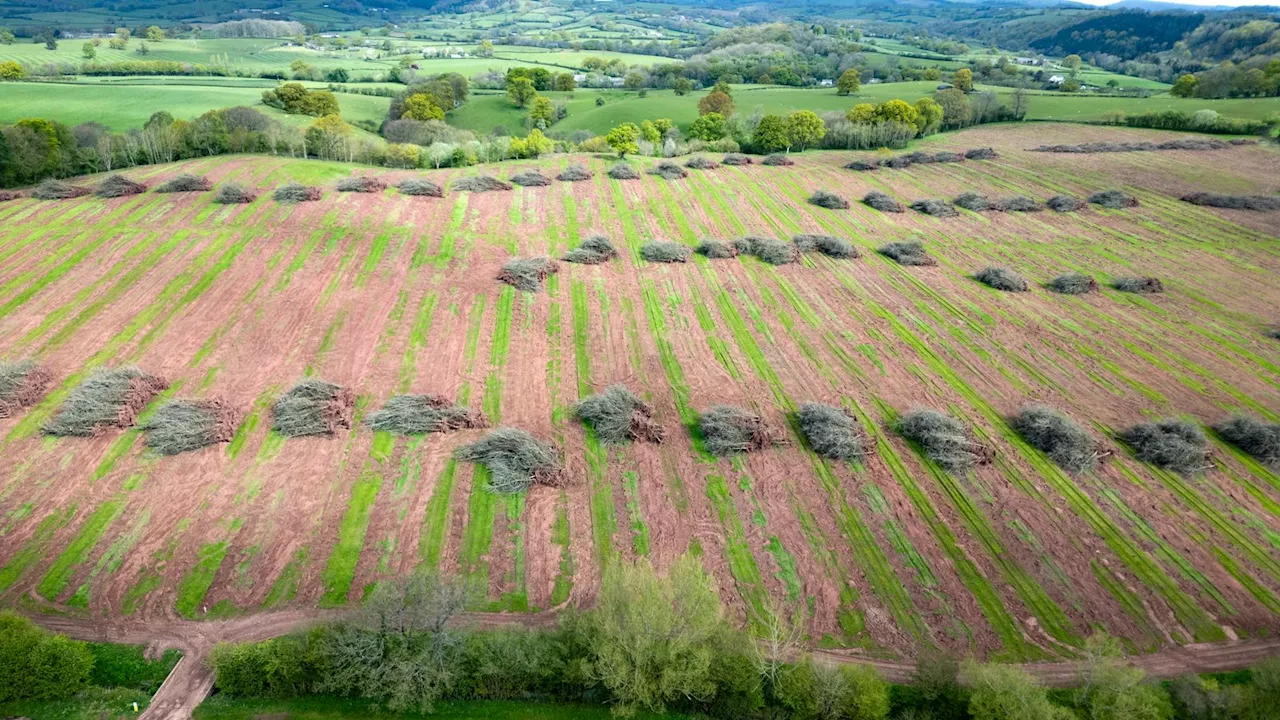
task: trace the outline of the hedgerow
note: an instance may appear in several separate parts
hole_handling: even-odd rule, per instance
[[[710,170],[720,167],[719,163],[703,156],[695,156],[686,162],[686,167],[699,170]]]
[[[224,204],[243,204],[253,202],[257,197],[256,193],[237,184],[233,183],[225,183],[219,187],[213,199],[213,203]]]
[[[487,175],[478,175],[469,177],[459,178],[453,182],[452,187],[453,191],[468,192],[511,191],[513,188],[512,184]]]
[[[294,181],[274,190],[273,199],[278,202],[291,203],[317,201],[322,198],[322,192],[319,187],[302,185]]]
[[[331,435],[339,430],[351,427],[355,403],[355,392],[319,379],[304,379],[279,398],[272,407],[273,430],[285,436],[294,437],[316,435]]]
[[[839,460],[848,461],[865,455],[863,434],[854,416],[842,408],[819,403],[810,402],[802,405],[797,414],[800,429],[810,447],[821,456]]]
[[[1083,208],[1085,203],[1077,198],[1067,195],[1060,194],[1049,198],[1046,203],[1047,207],[1057,212],[1072,212],[1077,211]]]
[[[10,610],[0,611],[0,703],[25,700],[50,701],[70,698],[83,690],[89,681],[94,659],[85,643],[43,630],[30,620]]]
[[[1210,467],[1208,441],[1199,425],[1184,419],[1167,418],[1157,421],[1136,425],[1120,433],[1120,439],[1132,447],[1137,457],[1144,462],[1185,475],[1191,475]]]
[[[695,248],[695,252],[710,259],[729,259],[738,256],[738,250],[734,245],[718,241],[708,240],[704,240]]]
[[[1095,193],[1088,198],[1089,203],[1096,204],[1109,209],[1118,209],[1134,207],[1139,204],[1138,200],[1133,196],[1116,189],[1112,189]]]
[[[1102,451],[1100,445],[1084,427],[1054,408],[1043,405],[1030,405],[1021,409],[1018,414],[1009,419],[1011,427],[1031,445],[1043,452],[1060,467],[1072,473],[1082,473],[1093,469],[1101,458],[1109,454]]]
[[[59,411],[43,427],[43,432],[50,435],[87,437],[99,434],[111,427],[126,428],[135,424],[142,409],[157,395],[169,387],[163,378],[148,375],[133,367],[125,367],[96,371],[70,392]]]
[[[767,264],[776,265],[782,265],[796,262],[799,258],[799,252],[795,245],[774,239],[755,236],[747,236],[735,241],[735,248],[741,253],[751,254]]]
[[[91,189],[78,186],[59,180],[49,179],[41,183],[31,191],[31,197],[41,200],[54,200],[71,199],[91,194]]]
[[[768,446],[788,444],[786,439],[768,427],[761,417],[736,407],[724,405],[719,405],[711,408],[700,416],[699,425],[706,448],[713,455],[721,456],[760,450]]]
[[[551,185],[551,179],[535,170],[529,170],[515,174],[510,177],[510,183],[526,187],[539,187]]]
[[[96,196],[102,198],[114,198],[144,193],[148,188],[145,184],[137,182],[118,174],[112,174],[100,182],[93,191]]]
[[[368,176],[357,176],[339,179],[336,184],[337,191],[342,192],[377,193],[384,191],[387,187],[386,182],[379,178]]]
[[[242,416],[236,409],[220,399],[198,401],[175,400],[160,406],[151,419],[140,427],[146,434],[145,444],[150,448],[164,455],[174,455],[182,452],[196,450],[210,445],[229,442],[233,439]]]
[[[901,213],[906,211],[904,205],[883,192],[875,191],[870,191],[863,199],[863,203],[872,208],[884,212]]]
[[[584,239],[577,248],[570,250],[564,257],[564,261],[580,264],[602,264],[619,255],[611,243],[605,236],[595,235]]]
[[[731,153],[726,155],[722,159],[722,164],[729,166],[743,166],[753,164],[753,160],[750,156],[740,153]]]
[[[975,279],[995,289],[1010,292],[1024,292],[1028,290],[1029,286],[1026,280],[1018,274],[1004,267],[989,266],[975,273]]]
[[[607,173],[610,178],[620,180],[631,180],[640,179],[641,175],[636,169],[625,163],[618,163],[611,167]]]
[[[538,440],[523,430],[512,428],[497,428],[475,443],[457,448],[454,453],[455,458],[485,466],[489,471],[489,488],[495,492],[505,494],[525,492],[534,483],[558,487],[563,486],[565,478],[558,464],[556,450],[551,446]]]
[[[1228,195],[1200,192],[1184,195],[1181,200],[1197,205],[1234,209],[1240,209],[1256,211],[1271,211],[1280,210],[1280,197],[1274,196],[1252,195]]]
[[[670,241],[656,241],[648,243],[641,247],[640,254],[644,260],[652,262],[675,263],[686,263],[691,255],[691,249],[682,244]]]
[[[662,443],[665,438],[665,429],[653,419],[651,408],[622,385],[613,385],[598,393],[581,400],[574,408],[575,415],[579,420],[592,427],[599,439],[606,444],[619,444],[634,440]]]
[[[879,253],[894,260],[903,266],[932,266],[937,265],[937,261],[926,253],[921,242],[915,241],[889,243],[878,249]]]
[[[153,191],[159,193],[204,192],[211,190],[213,186],[212,182],[206,177],[187,173],[183,173],[157,186]]]
[[[1236,415],[1215,426],[1217,433],[1226,441],[1275,471],[1280,471],[1280,423],[1266,423],[1253,417]]]
[[[558,265],[547,257],[533,257],[531,258],[514,258],[505,264],[497,277],[498,280],[513,286],[522,291],[535,292],[541,290],[543,281],[552,274],[558,272]]]
[[[668,180],[682,179],[687,177],[688,173],[685,169],[674,163],[669,161],[663,161],[645,171],[652,175],[656,175]]]
[[[1090,276],[1076,272],[1069,272],[1053,279],[1048,285],[1049,289],[1060,294],[1078,295],[1097,291],[1099,286],[1096,280]]]
[[[784,154],[776,153],[766,156],[761,162],[762,165],[774,167],[785,167],[794,166],[794,161],[788,156]]]
[[[424,196],[441,198],[445,195],[443,188],[430,180],[410,178],[402,181],[396,185],[399,192],[404,195],[411,196]]]
[[[912,203],[910,207],[918,212],[937,217],[954,217],[958,215],[957,211],[948,203],[942,200],[936,199],[921,199]]]
[[[839,259],[860,258],[860,253],[857,248],[844,239],[828,235],[816,234],[802,234],[794,236],[793,243],[800,252],[810,252],[815,250],[827,256]]]
[[[52,374],[45,368],[32,360],[22,360],[15,362],[0,362],[0,418],[7,418],[20,411],[37,403],[43,396],[52,380]]]
[[[1038,212],[1043,210],[1044,206],[1037,201],[1029,197],[1022,195],[1016,195],[1003,198],[998,201],[996,209],[1008,212]]]
[[[571,164],[555,177],[558,181],[573,182],[586,181],[592,179],[594,175],[593,172],[581,165],[575,164]]]
[[[919,444],[927,457],[951,472],[964,472],[977,465],[987,463],[994,459],[993,451],[972,438],[962,423],[954,418],[932,410],[917,410],[903,416],[896,425],[897,432],[905,438]]]
[[[828,209],[848,209],[851,205],[846,199],[838,195],[822,190],[816,190],[807,201],[811,204]]]
[[[1164,290],[1162,282],[1158,279],[1153,277],[1118,277],[1113,280],[1112,286],[1117,290],[1124,292],[1142,294],[1149,294],[1162,293]]]
[[[439,395],[407,394],[391,397],[383,408],[369,415],[365,421],[372,430],[405,436],[447,432],[460,429],[488,428],[488,419],[481,413],[451,402]]]

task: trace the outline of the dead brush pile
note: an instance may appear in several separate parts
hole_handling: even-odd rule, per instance
[[[356,176],[339,179],[336,184],[337,191],[342,192],[375,193],[379,193],[383,191],[387,188],[387,183],[379,178],[368,176]]]
[[[1027,282],[1020,274],[1003,267],[989,266],[974,274],[975,279],[995,289],[1008,292],[1025,292],[1030,288]]]
[[[391,397],[381,409],[369,415],[365,422],[373,430],[404,436],[422,435],[447,432],[462,429],[480,429],[489,427],[489,421],[482,413],[454,403],[439,395],[429,394],[408,394]]]
[[[187,173],[183,173],[155,187],[154,192],[161,193],[206,192],[213,189],[213,183],[206,177]]]
[[[514,258],[505,264],[496,279],[525,292],[537,292],[541,290],[543,282],[551,275],[557,273],[559,268],[555,262],[545,257],[533,257],[531,258]]]
[[[552,180],[534,169],[518,173],[510,177],[510,183],[524,187],[538,187],[549,186]]]
[[[651,262],[674,263],[687,263],[691,255],[690,248],[682,244],[670,241],[656,241],[648,243],[641,247],[640,254],[643,259]]]
[[[1134,207],[1138,206],[1138,200],[1133,196],[1116,189],[1112,189],[1095,193],[1088,198],[1088,203],[1095,204],[1110,209],[1120,209]]]
[[[1099,285],[1095,279],[1088,275],[1076,272],[1069,272],[1055,278],[1047,284],[1051,291],[1062,294],[1079,295],[1095,292],[1099,289]]]
[[[936,217],[954,217],[959,214],[950,204],[943,200],[937,199],[921,199],[912,203],[910,207],[918,212]]]
[[[797,414],[800,429],[810,447],[820,456],[843,461],[850,461],[866,455],[864,436],[854,416],[842,408],[824,404],[810,402],[802,405]]]
[[[850,205],[849,201],[842,197],[833,193],[822,190],[816,190],[808,200],[809,203],[827,209],[848,209]]]
[[[875,160],[854,160],[843,166],[846,169],[863,172],[876,170],[880,167],[880,163]]]
[[[905,169],[916,163],[909,155],[903,155],[884,160],[880,163],[881,167],[893,169]]]
[[[1086,204],[1077,198],[1067,195],[1058,194],[1050,198],[1046,202],[1047,207],[1057,212],[1074,212],[1083,208]]]
[[[806,253],[816,251],[833,258],[842,259],[848,259],[860,257],[860,253],[854,246],[844,239],[829,235],[813,234],[801,234],[794,237],[793,242],[799,252]]]
[[[1030,405],[1023,408],[1009,420],[1011,426],[1027,443],[1043,452],[1055,463],[1070,473],[1077,474],[1092,470],[1100,460],[1110,455],[1109,451],[1104,452],[1100,444],[1084,427],[1056,409],[1043,405]]]
[[[984,148],[975,148],[966,150],[964,154],[965,159],[970,160],[984,160],[997,159],[999,156],[993,148],[988,147]]]
[[[578,247],[571,250],[562,258],[567,262],[579,264],[602,264],[618,256],[618,252],[606,237],[599,235],[589,237],[582,241]]]
[[[1130,446],[1139,460],[1182,475],[1191,475],[1210,468],[1208,440],[1199,425],[1190,421],[1176,418],[1167,418],[1158,421],[1138,424],[1119,434],[1120,439]]]
[[[960,421],[948,415],[930,410],[916,410],[902,417],[896,425],[896,431],[906,439],[920,445],[926,457],[950,472],[964,472],[978,465],[986,464],[995,459],[993,450],[974,439]]]
[[[102,198],[115,198],[144,193],[148,189],[145,184],[137,182],[118,174],[112,174],[100,182],[94,189],[95,196]]]
[[[555,179],[566,182],[573,182],[586,181],[590,180],[594,177],[594,173],[582,165],[575,164],[571,164],[555,177]]]
[[[600,440],[607,444],[620,444],[630,441],[645,441],[661,444],[665,438],[667,431],[652,418],[652,408],[622,385],[613,385],[601,392],[585,398],[574,407],[575,416],[593,429]]]
[[[441,198],[444,197],[444,191],[441,186],[429,180],[411,178],[402,181],[396,185],[398,191],[402,194],[408,196],[421,196]]]
[[[0,362],[0,418],[8,418],[20,411],[35,404],[43,397],[52,380],[52,374],[45,368],[32,360],[22,360],[15,362]]]
[[[1151,294],[1162,293],[1164,290],[1162,282],[1158,279],[1153,277],[1119,277],[1113,280],[1112,287],[1118,291],[1139,294]]]
[[[645,171],[649,174],[658,176],[668,180],[673,180],[687,178],[688,172],[674,162],[663,161]]]
[[[1029,197],[1022,195],[1015,195],[1000,199],[994,209],[1007,212],[1041,212],[1045,207],[1037,201]]]
[[[23,194],[19,191],[9,190],[0,190],[0,202],[6,202],[22,198]]]
[[[232,442],[243,415],[220,398],[200,401],[176,400],[161,405],[151,419],[140,427],[146,434],[145,445],[163,455],[175,455],[183,452],[197,450],[214,444]]]
[[[320,188],[315,186],[308,186],[297,183],[291,182],[276,189],[273,194],[273,198],[276,202],[291,203],[317,201],[321,199],[323,194]]]
[[[938,163],[951,163],[962,162],[967,158],[961,153],[944,151],[938,153],[933,156],[933,162]]]
[[[640,179],[641,175],[636,169],[625,163],[617,163],[608,170],[607,174],[610,178],[620,180],[633,180]]]
[[[866,205],[881,212],[898,213],[902,213],[906,211],[904,205],[883,192],[875,191],[871,191],[864,197],[862,202]]]
[[[256,193],[237,184],[233,183],[226,183],[218,187],[212,202],[219,204],[244,204],[253,202],[258,197]]]
[[[936,266],[938,262],[927,253],[919,241],[904,241],[886,244],[878,249],[879,253],[894,260],[903,266]]]
[[[731,153],[724,156],[721,161],[723,165],[730,166],[744,166],[753,164],[753,160],[750,156],[740,153]]]
[[[512,184],[487,175],[480,175],[456,179],[452,185],[452,190],[460,192],[479,192],[502,191],[511,191],[513,188]]]
[[[349,429],[352,424],[356,396],[353,391],[322,380],[309,378],[299,382],[276,401],[272,408],[273,430],[288,437],[295,437],[319,435],[331,435],[342,429]]]
[[[59,180],[49,179],[41,183],[31,191],[31,197],[41,200],[60,200],[77,198],[91,194],[91,189],[78,186]]]
[[[702,156],[695,156],[686,162],[685,166],[692,169],[703,170],[711,170],[720,167],[720,164],[709,158]]]
[[[720,405],[711,408],[700,416],[699,425],[705,446],[710,453],[717,456],[723,456],[761,450],[767,447],[789,444],[787,440],[767,425],[761,417],[734,406]]]
[[[703,240],[693,251],[710,259],[730,259],[738,256],[738,250],[734,245],[723,242],[711,240]]]
[[[525,431],[513,428],[497,428],[475,443],[457,448],[453,454],[456,459],[481,465],[489,470],[489,489],[500,494],[510,494],[526,492],[534,483],[563,488],[566,478],[559,465],[555,448],[538,440]]]
[[[1180,199],[1186,202],[1197,205],[1231,209],[1241,209],[1255,211],[1273,211],[1280,210],[1280,196],[1246,195],[1226,195],[1202,192],[1196,192],[1184,196]]]
[[[164,379],[145,374],[133,366],[106,370],[97,370],[69,393],[61,408],[42,428],[44,433],[56,436],[93,437],[113,427],[126,428],[136,424],[139,414],[154,397],[169,387]]]
[[[735,241],[735,247],[741,253],[749,254],[770,265],[784,265],[799,261],[799,251],[795,245],[775,239],[755,236],[747,236]]]
[[[1236,415],[1215,426],[1216,432],[1226,441],[1274,471],[1280,471],[1280,424],[1264,422],[1250,416]]]
[[[1189,150],[1200,151],[1224,149],[1230,147],[1230,143],[1211,138],[1183,138],[1159,143],[1149,142],[1095,142],[1072,145],[1043,145],[1031,149],[1032,152],[1083,154],[1180,150]]]
[[[795,162],[787,155],[779,153],[775,153],[766,156],[761,162],[762,165],[774,167],[787,167],[794,166]]]
[[[1000,210],[998,203],[994,204],[985,196],[972,192],[966,192],[956,197],[953,202],[958,207],[975,212],[979,212],[987,210]]]

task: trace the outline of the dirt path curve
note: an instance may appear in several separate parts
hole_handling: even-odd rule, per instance
[[[140,720],[186,720],[213,688],[213,673],[206,662],[209,653],[217,643],[255,641],[280,636],[315,622],[337,618],[339,613],[314,610],[263,613],[229,620],[195,621],[170,618],[105,620],[46,614],[30,615],[32,620],[46,629],[81,640],[143,645],[154,651],[177,648],[184,656],[158,691]],[[1130,662],[1158,679],[1193,673],[1225,672],[1248,666],[1280,654],[1280,638],[1217,644],[1190,645],[1132,658]],[[455,626],[476,628],[523,627],[547,627],[556,623],[556,613],[463,613],[454,619]],[[914,671],[913,663],[874,659],[846,652],[813,649],[814,656],[837,662],[873,665],[890,682],[908,682]],[[1026,670],[1051,686],[1067,686],[1076,680],[1078,668],[1075,662],[1024,664]]]

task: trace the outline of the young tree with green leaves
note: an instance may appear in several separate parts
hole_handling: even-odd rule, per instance
[[[1074,714],[1068,709],[1054,705],[1050,700],[1044,686],[1019,667],[1010,665],[982,664],[968,660],[962,667],[961,675],[965,684],[970,688],[969,712],[972,720],[1075,720]]]
[[[506,88],[508,97],[518,108],[525,108],[537,95],[537,91],[532,80],[527,77],[519,76],[507,79]]]
[[[1186,73],[1179,76],[1170,89],[1170,94],[1176,97],[1183,98],[1187,98],[1194,97],[1199,84],[1198,78],[1194,74]]]
[[[543,96],[538,96],[534,98],[529,110],[529,119],[532,127],[544,129],[550,127],[557,120],[557,115],[555,106],[550,99]]]
[[[678,77],[673,81],[672,88],[676,96],[684,96],[689,94],[693,89],[693,84],[690,79],[683,77]]]
[[[790,114],[787,119],[787,149],[798,148],[802,150],[810,146],[816,145],[826,134],[826,127],[824,121],[814,112],[807,110],[799,110]]]
[[[954,73],[952,81],[954,88],[964,92],[968,92],[972,90],[974,85],[973,78],[973,72],[968,68],[960,68]]]
[[[698,105],[699,115],[706,115],[712,113],[717,113],[727,118],[733,114],[734,108],[734,102],[732,98],[728,93],[718,89],[711,92],[700,100]]]
[[[765,115],[760,120],[756,127],[752,136],[752,142],[759,151],[765,153],[777,152],[788,148],[790,143],[790,129],[786,118],[779,115]]]
[[[698,118],[689,126],[689,136],[705,141],[710,142],[724,138],[728,132],[726,118],[718,113],[709,113]]]
[[[82,46],[82,56],[87,60],[93,60],[96,56],[96,49],[92,43],[93,42],[85,42]]]
[[[620,159],[625,159],[626,155],[638,152],[638,141],[640,137],[640,130],[634,123],[624,123],[610,130],[605,137],[605,141],[612,149],[618,153]]]
[[[842,73],[837,82],[837,91],[838,95],[845,96],[855,94],[860,90],[861,82],[860,72],[855,68],[849,68]]]

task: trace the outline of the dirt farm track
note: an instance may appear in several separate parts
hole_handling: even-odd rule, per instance
[[[1042,124],[967,131],[934,139],[929,150],[995,147],[999,159],[862,173],[841,169],[850,153],[803,153],[794,167],[723,167],[678,180],[609,180],[609,160],[579,156],[422,174],[441,183],[466,175],[537,167],[551,176],[573,161],[597,171],[593,181],[437,198],[333,192],[335,178],[360,171],[395,180],[407,173],[268,157],[223,157],[127,172],[152,184],[183,171],[257,187],[264,195],[250,205],[216,206],[208,193],[0,203],[0,359],[36,358],[56,377],[43,402],[0,422],[0,604],[61,612],[74,622],[177,624],[279,611],[302,614],[356,603],[374,582],[424,565],[465,579],[477,613],[537,614],[592,603],[604,558],[648,556],[661,568],[685,551],[697,552],[744,623],[774,598],[806,608],[811,640],[832,652],[903,661],[924,643],[1019,663],[1070,660],[1085,636],[1102,627],[1143,654],[1211,643],[1267,643],[1280,629],[1280,477],[1212,435],[1213,469],[1189,478],[1140,463],[1112,434],[1144,419],[1179,415],[1211,425],[1234,411],[1280,420],[1280,342],[1267,334],[1280,318],[1280,213],[1201,208],[1177,200],[1192,190],[1254,195],[1280,193],[1276,147],[1077,155],[1027,153],[1035,144],[1165,138],[1160,132]],[[133,364],[172,383],[161,399],[223,397],[246,415],[232,443],[167,458],[148,452],[136,428],[91,438],[44,438],[39,427],[92,369]],[[358,419],[403,392],[441,393],[558,446],[571,482],[509,498],[486,492],[484,474],[450,456],[482,430],[406,439],[369,431]],[[874,452],[857,465],[822,461],[800,442],[730,460],[705,456],[685,428],[712,404],[748,406],[788,433],[788,414],[809,399],[846,406],[863,424]],[[1113,186],[1137,196],[1139,208],[1068,213],[964,213],[954,218],[817,208],[804,201],[817,188],[855,200],[874,188],[908,202],[963,193],[1084,196]],[[785,237],[804,232],[848,237],[863,256],[841,261],[810,253],[800,264],[772,267],[751,258],[654,265],[638,256],[645,241]],[[1072,478],[1018,438],[1003,419],[1030,401],[1052,404],[1088,426],[1116,452],[1097,472]],[[271,402],[303,376],[320,377],[358,392],[356,429],[331,438],[286,439],[269,431]],[[996,461],[962,477],[941,471],[886,427],[902,412],[923,407],[952,412],[996,450]],[[618,382],[650,401],[669,438],[663,445],[602,446],[572,418],[577,399]],[[623,248],[622,257],[600,267],[563,264],[542,293],[520,293],[493,278],[511,255],[559,255],[596,232]],[[874,251],[886,241],[921,239],[939,266],[902,268]],[[1029,293],[999,293],[971,279],[985,265],[1006,265],[1033,281]],[[1080,297],[1052,294],[1041,284],[1071,269],[1095,275],[1104,290]],[[291,179],[326,187],[320,202],[275,204],[269,191]],[[1161,278],[1165,294],[1131,296],[1105,286],[1126,274]]]

